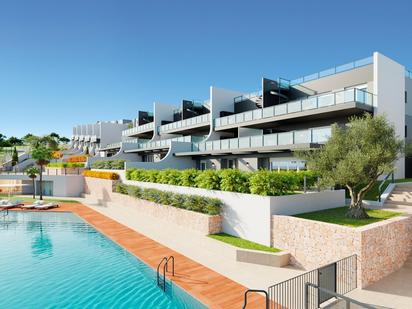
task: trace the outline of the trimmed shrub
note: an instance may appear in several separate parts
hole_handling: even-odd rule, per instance
[[[175,207],[206,214],[212,215],[216,215],[220,214],[222,205],[221,201],[217,199],[194,195],[179,194],[175,193],[162,191],[157,189],[141,188],[137,186],[126,185],[120,182],[116,182],[113,187],[113,191],[119,193],[146,200],[156,203]]]
[[[174,185],[179,185],[181,184],[180,177],[181,172],[175,169],[166,169],[159,172],[158,177],[158,182],[160,183]]]
[[[85,163],[81,163],[63,162],[52,162],[54,163],[50,163],[45,167],[58,168],[84,168]]]
[[[64,161],[69,162],[86,162],[87,160],[87,156],[85,155],[80,155],[78,156],[72,156],[65,159]]]
[[[250,190],[252,194],[275,196],[284,195],[288,193],[288,192],[292,192],[292,188],[293,180],[284,173],[273,172],[266,170],[260,170],[252,174],[250,178]]]
[[[238,192],[243,193],[250,193],[249,184],[249,178],[251,173],[241,171],[237,169],[225,169],[220,172],[221,181],[220,184],[220,189],[224,191]]]
[[[202,171],[196,178],[196,186],[200,188],[208,189],[213,190],[219,190],[220,188],[220,180],[221,182],[220,174],[218,171],[209,169],[209,170]]]
[[[123,170],[124,168],[124,166],[125,160],[97,160],[92,163],[92,168],[97,169],[112,169]]]
[[[196,180],[197,176],[202,172],[200,170],[192,169],[187,169],[180,171],[180,185],[185,186],[192,187],[196,187],[197,185]]]
[[[178,170],[174,169],[158,170],[130,169],[126,171],[126,179],[144,182],[162,183],[166,184],[201,188],[215,190],[220,190],[233,192],[259,194],[260,195],[283,195],[304,189],[304,177],[306,177],[306,182],[307,188],[315,187],[318,176],[313,171],[277,171],[261,170],[254,172],[245,172],[237,169],[209,170],[202,171],[194,169]]]
[[[86,170],[82,174],[86,177],[98,178],[103,179],[113,180],[117,180],[119,179],[119,175],[115,173],[111,172],[96,171]]]

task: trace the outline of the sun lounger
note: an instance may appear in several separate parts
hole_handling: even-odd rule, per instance
[[[42,200],[37,200],[32,203],[34,204],[24,205],[23,205],[19,208],[26,209],[33,209],[37,206],[45,204],[44,203],[44,201]]]
[[[55,208],[59,207],[58,204],[52,203],[48,203],[46,204],[40,205],[36,205],[35,204],[34,209],[45,210],[53,208]]]
[[[8,209],[21,206],[22,205],[24,204],[20,201],[16,200],[14,201],[8,201],[8,203],[4,203],[4,201],[1,205],[0,203],[0,209]]]

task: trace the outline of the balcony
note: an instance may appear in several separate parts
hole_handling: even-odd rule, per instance
[[[162,133],[169,133],[186,130],[204,126],[209,125],[210,118],[210,114],[206,114],[202,115],[183,120],[175,122],[160,126],[159,128],[159,132]]]
[[[90,135],[85,135],[84,137],[84,141],[87,142],[91,141],[90,140]]]
[[[80,135],[79,137],[79,141],[84,141],[84,135]]]
[[[406,77],[410,79],[412,79],[412,71],[406,69],[405,74]]]
[[[290,82],[291,86],[311,81],[319,79],[328,76],[348,71],[354,69],[362,67],[368,65],[373,64],[373,56],[369,57],[352,62],[342,65],[338,66],[316,73],[299,78],[295,79]]]
[[[321,128],[316,128],[271,134],[236,138],[211,141],[192,144],[192,152],[188,153],[178,153],[177,156],[204,154],[217,154],[237,152],[257,152],[288,150],[301,147],[306,148],[325,143],[331,135],[331,127],[319,127]]]
[[[95,135],[91,135],[90,138],[90,142],[94,143],[98,141],[98,137]]]
[[[136,135],[141,133],[145,133],[151,131],[153,131],[154,127],[154,122],[151,122],[149,123],[135,127],[128,129],[122,131],[122,136],[131,136]]]
[[[137,143],[137,148],[130,150],[125,151],[126,153],[131,152],[136,152],[148,150],[152,150],[169,148],[172,142],[182,142],[193,143],[198,142],[204,139],[204,137],[196,136],[181,136],[183,137],[178,137],[174,138],[161,140],[142,143]]]
[[[373,107],[373,94],[359,89],[349,89],[333,93],[329,93],[317,96],[308,97],[304,99],[255,110],[245,112],[228,116],[215,119],[215,125],[216,129],[223,129],[226,127],[231,127],[240,126],[252,121],[263,120],[268,122],[276,120],[274,117],[287,115],[298,116],[297,113],[301,112],[312,111],[319,112],[328,107],[337,106],[341,104],[353,102],[361,104],[365,106]]]
[[[238,96],[234,98],[234,103],[238,103],[241,102],[248,100],[255,100],[263,95],[263,93],[260,89],[260,91],[253,92],[248,94],[243,94],[245,95]]]

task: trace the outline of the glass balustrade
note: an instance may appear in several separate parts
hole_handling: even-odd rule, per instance
[[[373,57],[372,56],[352,62],[332,68],[316,73],[292,80],[290,83],[292,86],[295,85],[314,80],[324,77],[340,73],[368,65],[373,64]]]
[[[160,126],[159,128],[159,132],[163,133],[172,130],[189,127],[190,126],[204,124],[209,124],[210,114],[205,114],[203,115],[202,115],[183,120],[175,122]]]
[[[331,135],[331,127],[322,127],[320,128],[316,128],[271,134],[263,135],[251,136],[236,138],[211,141],[196,143],[192,143],[192,151],[196,152],[215,151],[235,150],[240,149],[245,149],[265,147],[282,146],[300,144],[319,143],[317,144],[325,143]]]
[[[121,131],[123,136],[128,136],[139,133],[151,130],[155,129],[154,128],[154,122],[151,122],[149,123],[135,127]]]
[[[371,106],[373,106],[373,94],[360,89],[353,88],[347,90],[310,97],[304,99],[273,106],[232,115],[215,119],[215,125],[217,128],[223,126],[239,124],[249,121],[257,120],[299,112],[309,110],[318,109],[349,102],[355,102]]]
[[[206,137],[202,136],[182,136],[180,137],[176,137],[174,138],[161,140],[153,141],[137,142],[137,149],[154,149],[168,147],[170,146],[172,142],[183,142],[200,143]]]
[[[408,70],[405,71],[405,76],[408,78],[412,79],[412,71]]]
[[[247,94],[243,94],[245,95],[238,96],[234,98],[234,102],[235,104],[241,102],[252,99],[258,97],[262,96],[262,90],[254,92]]]

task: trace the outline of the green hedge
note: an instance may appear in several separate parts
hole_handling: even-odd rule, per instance
[[[97,160],[92,163],[92,168],[95,169],[113,169],[120,170],[124,169],[124,165],[125,161],[123,160]]]
[[[53,162],[48,164],[47,167],[60,168],[82,168],[84,167],[84,163],[66,162]]]
[[[277,171],[261,170],[254,172],[246,172],[236,169],[210,170],[201,171],[193,169],[179,170],[172,169],[158,170],[130,169],[126,171],[126,179],[144,182],[150,182],[193,187],[216,190],[274,196],[290,194],[296,191],[303,190],[304,184],[304,178],[306,175],[306,183],[308,188],[315,186],[317,181],[317,175],[310,171]]]
[[[157,203],[193,211],[210,215],[216,215],[220,214],[222,202],[218,199],[194,195],[179,194],[170,192],[167,192],[155,189],[141,188],[137,186],[127,185],[120,182],[114,183],[114,192],[128,195],[137,198],[146,200]]]

